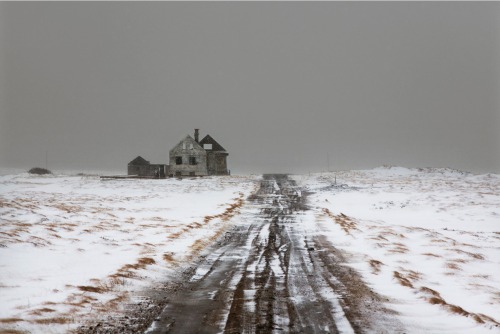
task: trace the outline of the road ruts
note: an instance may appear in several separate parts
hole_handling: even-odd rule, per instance
[[[226,237],[225,241],[213,248],[209,256],[200,265],[190,280],[172,295],[169,304],[146,333],[360,333],[377,331],[371,320],[376,313],[386,314],[379,301],[379,297],[366,287],[355,271],[343,265],[342,255],[325,238],[307,234],[304,227],[307,208],[304,193],[286,174],[264,175],[258,191],[248,199],[248,211],[242,210],[242,220]]]

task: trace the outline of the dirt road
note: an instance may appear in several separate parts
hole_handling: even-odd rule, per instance
[[[365,285],[356,271],[346,265],[343,255],[323,237],[321,231],[311,232],[304,224],[311,224],[311,212],[308,208],[307,195],[286,175],[263,175],[259,190],[248,199],[241,212],[240,219],[223,239],[209,249],[209,254],[184,274],[178,282],[173,282],[161,291],[156,290],[142,303],[135,304],[127,316],[120,319],[111,319],[93,326],[83,327],[77,333],[137,333],[146,330],[147,334],[173,333],[404,333],[399,324],[390,318],[393,312],[384,307],[382,298]]]
[[[357,273],[345,265],[342,255],[322,237],[308,236],[301,227],[301,217],[307,209],[306,196],[287,175],[264,175],[259,191],[250,198],[250,204],[259,209],[252,222],[240,225],[226,235],[225,240],[200,264],[188,282],[172,296],[168,305],[146,333],[263,333],[280,332],[303,333],[359,333],[386,328],[388,311],[382,307],[379,297],[363,284]]]

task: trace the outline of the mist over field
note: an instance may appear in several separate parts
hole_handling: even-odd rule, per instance
[[[369,168],[385,165],[416,167],[447,167],[476,172],[500,172],[500,166],[500,64],[500,4],[493,2],[391,2],[243,3],[155,2],[151,3],[43,2],[1,2],[0,10],[0,167],[25,169],[38,166],[58,170],[125,170],[127,163],[139,155],[155,163],[167,163],[169,150],[196,127],[211,135],[229,151],[229,167],[234,173],[299,172]]]

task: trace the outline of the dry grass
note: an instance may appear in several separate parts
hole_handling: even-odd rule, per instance
[[[234,199],[236,202],[232,204],[222,213],[217,215],[207,216],[204,217],[204,223],[206,224],[210,222],[210,221],[214,219],[219,218],[223,221],[227,221],[232,218],[235,214],[239,212],[240,211],[236,211],[244,204],[244,200],[243,198],[244,194],[240,193],[240,197]]]
[[[357,225],[355,222],[353,218],[349,217],[342,213],[338,214],[340,215],[335,215],[330,212],[327,208],[323,208],[323,212],[329,217],[335,221],[342,229],[346,234],[350,235],[352,230],[359,230],[357,229]]]
[[[190,247],[191,251],[191,255],[188,258],[188,260],[191,260],[197,255],[205,248],[219,238],[223,233],[226,229],[224,226],[220,228],[210,237],[196,240]]]
[[[0,334],[23,334],[30,333],[26,331],[22,331],[13,329],[0,329]]]
[[[173,254],[174,253],[164,253],[163,256],[164,261],[171,263],[176,263],[178,262],[174,259]]]
[[[63,304],[72,306],[80,308],[84,307],[88,304],[90,304],[98,300],[88,295],[82,295],[74,296],[76,295],[71,295],[68,297],[68,301],[64,302]]]
[[[194,222],[188,225],[179,231],[174,233],[169,236],[170,239],[176,239],[185,233],[191,230],[200,228],[215,219],[220,219],[224,222],[229,220],[236,215],[239,211],[238,209],[244,204],[243,193],[240,193],[240,198],[234,198],[235,202],[225,209],[225,211],[220,214],[214,215],[205,216],[203,220],[203,224],[198,222]]]
[[[372,273],[375,274],[376,274],[380,273],[381,269],[381,266],[384,265],[382,262],[377,260],[372,259],[368,261],[372,269]]]
[[[429,294],[435,297],[440,298],[441,298],[440,294],[436,291],[430,288],[423,286],[419,289],[422,293]]]
[[[431,239],[430,242],[433,243],[447,243],[447,241],[442,239]]]
[[[124,282],[122,278],[132,278],[137,275],[133,272],[141,269],[145,269],[149,265],[157,263],[155,260],[149,257],[143,257],[139,259],[135,264],[127,264],[118,269],[116,273],[107,276],[118,281],[115,282]],[[123,285],[125,283],[116,283]]]
[[[447,249],[447,250],[466,255],[474,259],[479,260],[484,260],[484,256],[482,254],[469,252],[459,249],[454,248],[452,249]]]
[[[411,281],[407,278],[402,276],[402,274],[396,271],[393,272],[393,277],[396,278],[401,285],[404,286],[408,287],[413,288],[413,285]]]
[[[71,205],[60,203],[53,206],[53,207],[65,212],[70,213],[76,213],[82,211],[82,207],[74,205]]]
[[[14,323],[24,321],[23,319],[17,318],[0,318],[0,323]]]
[[[54,309],[46,308],[40,308],[42,309],[37,309],[30,312],[31,315],[35,315],[39,316],[45,313],[55,312],[55,310]]]
[[[101,293],[105,291],[100,287],[86,286],[77,286],[78,289],[85,292],[100,293]]]
[[[422,274],[413,270],[404,270],[405,277],[412,280],[413,281],[418,281],[422,279]]]
[[[428,298],[427,300],[430,304],[437,305],[435,304],[445,305],[446,303],[442,298],[438,297],[430,297],[432,298]]]
[[[144,257],[139,259],[138,260],[135,264],[128,264],[122,267],[120,270],[122,269],[127,270],[136,270],[143,269],[147,266],[153,264],[154,264],[157,262],[153,259],[148,257]]]
[[[119,294],[114,298],[108,301],[103,305],[97,305],[98,309],[101,311],[105,312],[109,312],[110,310],[114,310],[118,309],[119,306],[125,303],[128,299],[128,294],[127,292],[123,292]]]
[[[114,274],[107,277],[109,278],[105,280],[93,279],[89,280],[95,285],[91,286],[77,286],[78,289],[85,292],[99,293],[99,294],[115,290],[116,285],[117,286],[126,284],[124,278],[118,275]],[[93,300],[89,299],[85,301],[81,301],[73,306],[80,306]]]
[[[446,267],[453,270],[462,270],[462,268],[457,264],[453,262],[449,261],[446,263]]]
[[[389,250],[388,249],[388,253],[397,253],[404,254],[408,252],[410,250],[404,245],[399,243],[396,243],[392,244],[393,248]]]
[[[37,319],[33,320],[34,323],[41,324],[66,324],[74,322],[74,320],[70,318],[64,317],[52,317],[54,318]]]
[[[432,253],[423,253],[422,255],[433,257],[435,257],[439,258],[442,256]]]
[[[427,296],[425,298],[428,303],[434,305],[439,305],[450,313],[455,314],[466,317],[470,317],[480,324],[489,323],[497,327],[500,326],[500,323],[491,317],[480,313],[474,313],[467,311],[461,307],[457,305],[447,303],[441,296],[440,293],[430,288],[423,286],[418,290],[422,293]]]

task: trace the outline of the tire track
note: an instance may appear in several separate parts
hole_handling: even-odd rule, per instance
[[[307,211],[306,196],[287,175],[264,175],[259,190],[248,199],[252,208],[246,218],[246,223],[237,224],[223,243],[213,248],[211,254],[196,269],[188,282],[171,297],[168,304],[147,333],[267,333],[350,333],[387,332],[387,328],[392,328],[391,332],[399,332],[399,326],[389,319],[390,311],[383,307],[381,298],[365,285],[358,274],[345,264],[344,256],[319,233],[309,235],[301,219]]]

